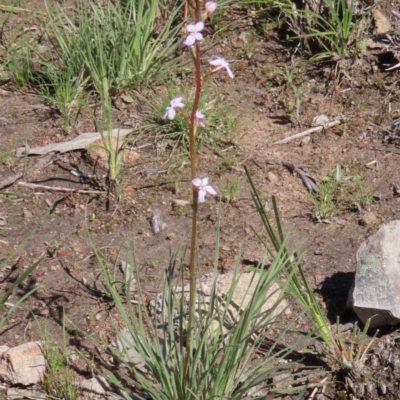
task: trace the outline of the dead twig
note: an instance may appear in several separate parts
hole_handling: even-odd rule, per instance
[[[281,161],[281,164],[287,168],[292,174],[297,172],[297,174],[302,181],[304,185],[310,193],[319,193],[319,188],[315,180],[311,175],[304,171],[305,168],[310,168],[314,167],[312,165],[304,164],[294,164],[290,162],[286,161]]]
[[[319,188],[314,178],[308,173],[303,170],[306,168],[313,168],[313,166],[308,164],[295,164],[291,162],[287,161],[273,159],[271,160],[267,160],[267,164],[274,164],[281,165],[287,168],[291,174],[296,173],[302,181],[304,185],[310,193],[319,193]]]
[[[73,189],[62,187],[58,187],[56,186],[54,187],[31,183],[25,182],[18,182],[18,185],[34,189],[48,190],[50,191],[71,192],[83,194],[102,194],[107,193],[104,191],[82,190],[77,189]]]
[[[0,11],[2,11],[12,13],[25,13],[43,15],[43,16],[48,15],[44,12],[40,11],[36,11],[28,9],[26,9],[18,7],[10,6],[0,5]]]
[[[296,134],[286,138],[273,143],[273,145],[280,144],[284,144],[296,139],[299,138],[306,136],[312,133],[316,132],[335,126],[342,123],[347,120],[345,119],[347,118],[341,118],[336,120],[323,124],[325,125],[320,125],[302,132]]]
[[[25,172],[23,171],[16,174],[7,178],[0,182],[0,189],[2,189],[11,185],[17,181],[19,179],[27,175],[40,167],[45,165],[49,163],[54,155],[56,153],[52,152],[48,154],[43,158],[39,159],[35,164],[26,171]]]

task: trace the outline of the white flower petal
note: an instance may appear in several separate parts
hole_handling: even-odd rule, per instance
[[[208,193],[212,195],[216,195],[217,193],[212,186],[208,185],[205,188],[205,189]]]
[[[198,192],[198,199],[199,203],[201,203],[205,202],[205,198],[206,192],[204,189],[200,189]]]
[[[195,39],[198,41],[199,41],[203,40],[203,36],[202,34],[197,32],[197,33],[194,34]]]
[[[194,178],[192,181],[192,183],[193,185],[198,187],[201,186],[202,186],[202,179],[198,178]]]
[[[194,35],[192,34],[190,34],[183,43],[185,43],[183,44],[189,47],[192,46],[195,42],[196,39]]]
[[[224,58],[220,57],[214,57],[213,59],[209,61],[210,64],[214,66],[218,66],[225,67],[226,65],[230,65],[228,63]]]
[[[202,186],[207,186],[209,181],[209,178],[207,177],[205,177],[201,179],[201,182]]]
[[[226,70],[228,74],[231,79],[234,79],[234,75],[232,71],[229,66],[228,64],[226,67]]]
[[[175,118],[176,112],[174,108],[172,107],[167,107],[165,112],[163,116],[163,119],[169,118],[167,119],[172,120]]]
[[[196,28],[195,24],[188,24],[186,27],[186,31],[189,33],[193,33],[196,32]]]
[[[176,97],[178,98],[174,98],[170,103],[170,106],[174,108],[180,108],[184,107],[184,103],[182,101],[182,97]]]
[[[200,21],[196,23],[195,26],[195,31],[198,32],[199,32],[204,29],[204,25],[203,21]]]

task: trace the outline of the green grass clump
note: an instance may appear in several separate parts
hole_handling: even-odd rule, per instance
[[[326,221],[330,219],[334,216],[344,211],[357,211],[374,203],[374,195],[377,189],[369,185],[364,186],[359,175],[343,175],[342,168],[338,163],[334,176],[325,176],[318,180],[319,193],[317,193],[309,196],[315,208],[315,218],[320,222]]]
[[[69,400],[74,400],[78,399],[79,389],[74,382],[71,366],[69,364],[68,355],[68,351],[66,343],[66,335],[65,318],[63,314],[62,323],[62,346],[61,350],[56,343],[52,340],[49,330],[46,327],[44,330],[39,327],[43,342],[43,351],[46,362],[46,369],[42,383],[44,389],[47,394],[53,398]]]
[[[316,61],[324,59],[331,59],[335,61],[342,60],[358,54],[361,49],[361,42],[366,33],[366,12],[363,11],[355,12],[355,1],[337,0],[323,0],[319,5],[318,10],[302,9],[298,9],[293,6],[291,2],[283,8],[288,18],[290,30],[296,35],[292,38],[296,40],[300,39],[304,49],[311,57],[311,61]]]
[[[171,74],[178,60],[174,53],[179,44],[180,25],[178,16],[181,8],[178,3],[167,17],[159,26],[159,11],[163,6],[160,0],[127,0],[123,2],[109,2],[103,7],[96,3],[91,3],[89,7],[87,2],[79,1],[75,12],[71,15],[67,15],[60,6],[51,7],[47,4],[48,13],[52,16],[46,33],[54,44],[53,51],[54,55],[52,60],[44,60],[44,66],[56,66],[61,73],[71,74],[72,79],[79,78],[81,83],[86,82],[87,88],[95,90],[101,99],[106,99],[113,94],[130,87],[148,82],[162,81],[167,76]],[[63,71],[63,66],[69,67]]]

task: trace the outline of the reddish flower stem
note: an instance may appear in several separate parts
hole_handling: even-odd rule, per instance
[[[185,380],[185,385],[186,387],[189,365],[189,360],[192,349],[193,319],[194,321],[195,307],[196,279],[195,272],[195,262],[197,235],[197,223],[198,201],[198,191],[196,187],[192,185],[193,195],[193,208],[192,227],[189,265],[190,283],[189,308],[189,313],[186,348],[186,353],[184,362]],[[202,86],[201,71],[201,55],[199,43],[197,41],[194,49],[193,58],[195,67],[196,83],[195,98],[194,98],[192,111],[190,116],[189,129],[190,154],[191,174],[191,179],[196,178],[196,158],[195,143],[197,126],[195,122],[195,114],[199,104]],[[197,0],[195,10],[195,22],[199,22],[200,10],[200,2]]]

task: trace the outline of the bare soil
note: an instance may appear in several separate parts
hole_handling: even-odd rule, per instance
[[[243,166],[247,166],[271,216],[272,212],[271,195],[276,196],[284,230],[289,235],[291,249],[301,246],[306,274],[333,325],[338,315],[344,322],[356,318],[346,307],[347,294],[354,277],[355,254],[360,244],[385,222],[400,218],[399,198],[394,193],[394,185],[400,182],[400,153],[396,140],[386,140],[384,132],[400,114],[398,70],[386,72],[377,55],[367,48],[355,62],[348,60],[339,65],[332,63],[296,66],[295,84],[304,92],[298,116],[288,116],[288,103],[294,100],[294,92],[276,71],[290,65],[293,48],[283,45],[274,23],[268,21],[266,33],[257,35],[251,16],[246,16],[235,29],[219,40],[212,53],[228,54],[236,77],[233,81],[221,74],[216,77],[219,85],[210,87],[219,100],[229,105],[230,113],[240,118],[234,137],[221,144],[217,153],[205,147],[198,154],[199,175],[206,176],[221,195],[225,180],[235,178],[241,183],[235,201],[221,204],[221,245],[220,264],[231,270],[239,256],[242,270],[257,262],[263,254],[263,248],[251,228],[261,232],[263,228],[251,197]],[[1,343],[11,346],[42,338],[37,324],[46,325],[54,338],[61,338],[63,312],[70,327],[75,326],[89,335],[97,334],[104,338],[113,337],[107,322],[117,312],[102,288],[100,268],[94,257],[91,242],[115,265],[126,258],[126,250],[118,251],[125,239],[134,249],[135,261],[142,277],[142,286],[149,297],[158,290],[163,272],[173,252],[179,251],[185,261],[184,251],[189,245],[191,209],[175,209],[172,204],[175,199],[190,200],[189,163],[171,168],[176,161],[168,158],[168,150],[160,157],[155,136],[133,136],[129,141],[141,157],[131,165],[126,165],[125,184],[119,199],[105,196],[32,189],[18,185],[20,181],[67,188],[93,190],[93,186],[72,175],[69,170],[76,167],[87,175],[97,172],[84,152],[55,155],[48,164],[26,175],[0,193],[0,260],[4,260],[33,229],[51,204],[56,204],[52,213],[1,273],[0,288],[2,293],[23,269],[40,259],[40,264],[32,275],[9,300],[14,302],[29,289],[39,284],[39,289],[12,315],[1,335]],[[59,117],[39,98],[4,82],[0,88],[0,168],[2,180],[24,170],[37,161],[38,157],[16,158],[14,151],[26,143],[31,147],[70,139],[81,133],[95,131],[95,127],[89,118],[82,114],[75,130],[68,133],[61,131]],[[355,211],[344,211],[339,215],[343,223],[317,223],[310,195],[297,176],[272,160],[285,160],[297,164],[313,164],[311,174],[316,177],[332,174],[339,163],[347,174],[359,174],[364,184],[376,187],[376,203]],[[363,379],[351,385],[338,375],[336,388],[330,388],[323,399],[397,399],[400,378],[395,361],[389,363],[383,352],[390,352],[396,360],[400,356],[398,333],[394,328],[380,333],[371,348],[366,362],[370,373],[383,381],[387,386],[372,385],[361,394],[356,387],[364,387]],[[215,237],[219,199],[209,196],[199,211],[199,274],[212,270],[216,246]],[[346,117],[348,121],[337,126],[282,145],[273,145],[277,140],[312,127],[313,119],[321,114],[333,118]],[[120,102],[115,110],[116,121],[123,125],[130,114],[138,114],[138,105]],[[160,208],[165,227],[160,234],[154,235],[151,225],[153,209]],[[85,339],[72,329],[68,340],[71,347],[84,345]],[[44,10],[42,0],[20,2],[23,8]],[[81,373],[90,376],[91,367],[82,365]],[[383,1],[383,5],[393,9],[392,2]],[[246,12],[235,7],[235,12],[242,15]],[[239,35],[241,29],[247,36]]]

